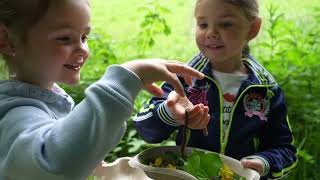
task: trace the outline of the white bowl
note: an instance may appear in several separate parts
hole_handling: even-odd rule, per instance
[[[129,161],[130,166],[142,169],[146,174],[149,177],[156,180],[197,180],[195,177],[188,173],[180,170],[168,169],[169,168],[154,167],[143,164],[144,161],[150,159],[154,159],[157,157],[166,157],[166,153],[171,152],[180,153],[180,146],[162,146],[148,149],[140,153],[134,157]],[[260,176],[256,171],[243,167],[240,161],[224,155],[219,154],[220,158],[224,164],[228,165],[232,170],[235,173],[241,176],[246,178],[248,180],[259,180]],[[190,147],[186,147],[186,155],[190,155],[193,150],[206,151],[204,150]],[[214,152],[209,152],[212,153]]]
[[[118,159],[111,163],[109,163],[103,164],[97,168],[95,170],[92,174],[93,177],[92,177],[88,179],[101,180],[151,180],[150,178],[146,176],[143,170],[136,168],[131,167],[128,163],[132,158],[128,157],[123,157]]]

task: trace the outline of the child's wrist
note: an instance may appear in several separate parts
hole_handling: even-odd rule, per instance
[[[168,101],[166,99],[163,103],[163,105],[166,111],[171,118],[174,119],[173,115],[170,110],[167,104]]]
[[[262,171],[261,175],[262,177],[267,175],[269,174],[270,166],[267,160],[261,156],[257,155],[251,155],[253,156],[249,156],[242,158],[245,159],[259,159],[262,163],[263,167],[262,165]]]
[[[175,127],[179,126],[179,125],[173,117],[172,114],[169,109],[167,105],[167,101],[165,101],[161,103],[158,108],[157,111],[159,118],[165,123],[171,126],[175,126]]]

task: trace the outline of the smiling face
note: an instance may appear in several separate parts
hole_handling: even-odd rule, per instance
[[[196,33],[196,42],[198,47],[211,62],[217,67],[221,66],[223,70],[227,66],[237,66],[241,64],[242,52],[245,46],[256,34],[253,28],[260,28],[260,26],[254,26],[252,22],[256,21],[249,21],[246,15],[240,8],[229,3],[227,3],[222,0],[198,0],[196,6],[195,12],[195,16],[197,24]]]
[[[90,32],[90,8],[87,0],[66,0],[62,1],[54,1],[51,3],[47,12],[36,24],[29,29],[26,35],[25,41],[15,41],[14,46],[16,54],[9,60],[17,79],[23,81],[35,84],[47,89],[52,89],[53,84],[56,82],[73,85],[78,83],[80,79],[80,68],[88,58],[89,52],[87,41],[87,37]]]

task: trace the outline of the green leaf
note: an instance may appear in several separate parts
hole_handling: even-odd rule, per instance
[[[223,165],[222,161],[221,160],[219,155],[214,153],[205,153],[201,158],[201,165],[200,165],[202,169],[204,169],[207,173],[209,177],[217,176],[219,174],[220,170]]]
[[[187,172],[196,177],[197,177],[197,174],[200,168],[200,156],[196,154],[192,154],[188,159],[186,164],[185,165],[183,169]]]
[[[189,156],[185,165],[183,168],[183,170],[189,173],[199,179],[210,179],[215,176],[218,176],[221,168],[223,164],[220,158],[219,154],[207,152],[197,151],[193,151],[191,155]]]

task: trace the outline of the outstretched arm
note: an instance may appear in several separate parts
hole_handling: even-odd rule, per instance
[[[148,87],[148,84],[161,80],[171,82],[175,88],[182,90],[181,85],[175,74],[180,73],[187,77],[195,76],[201,78],[202,74],[179,63],[168,62],[163,60],[158,60],[153,62],[138,60],[121,66],[117,65],[113,65],[108,68],[104,76],[98,81],[85,90],[86,98],[72,110],[63,109],[67,99],[63,96],[59,96],[59,103],[55,104],[52,102],[48,104],[37,99],[10,97],[1,104],[0,125],[1,139],[6,139],[6,141],[0,141],[0,174],[8,179],[85,179],[92,171],[99,162],[104,158],[105,154],[117,145],[125,132],[125,121],[132,115],[135,98],[144,85]],[[52,106],[58,108],[53,111]]]

